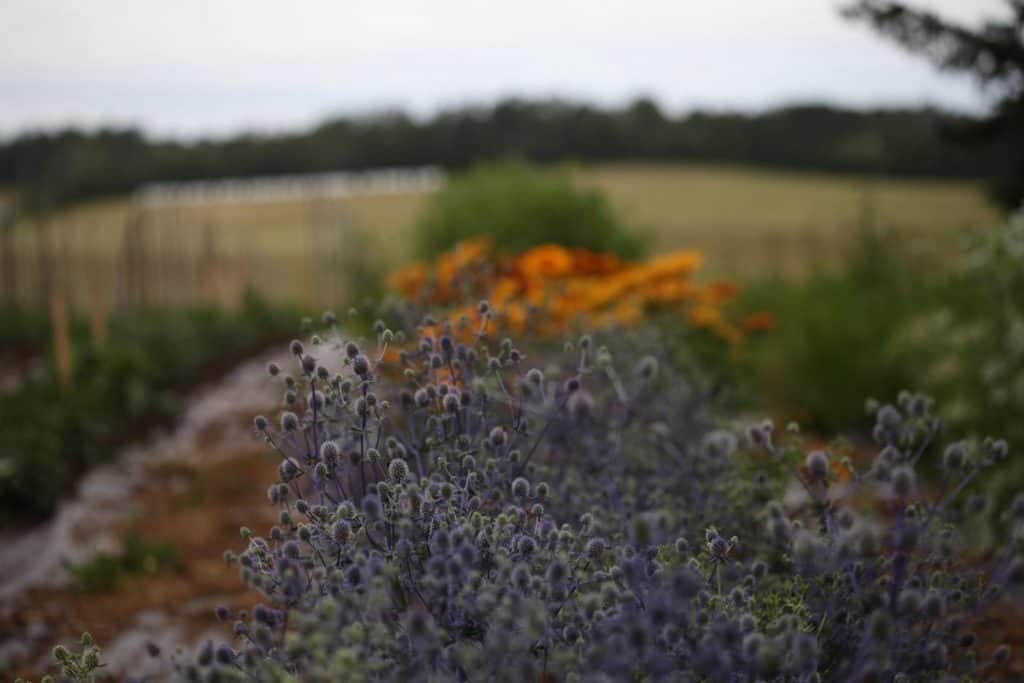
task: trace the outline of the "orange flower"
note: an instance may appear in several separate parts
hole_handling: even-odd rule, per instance
[[[691,323],[696,327],[711,327],[721,322],[722,318],[720,310],[712,306],[702,304],[693,307],[689,309],[688,316]]]
[[[516,332],[521,332],[525,326],[527,319],[527,310],[526,306],[520,303],[512,303],[505,306],[501,311],[506,323],[510,329]]]
[[[745,331],[750,332],[761,332],[773,329],[777,325],[776,317],[771,313],[762,311],[747,315],[742,319],[740,324]]]
[[[384,353],[381,359],[386,366],[394,367],[400,364],[401,360],[401,351],[397,348],[393,346],[389,346]]]
[[[645,296],[651,303],[672,303],[686,300],[692,298],[697,290],[696,286],[692,283],[686,280],[664,280],[652,283],[643,290]]]
[[[840,483],[847,483],[853,479],[853,472],[844,464],[843,459],[830,460],[830,468],[836,477],[837,481]]]
[[[492,304],[499,307],[512,300],[519,295],[521,288],[519,283],[516,279],[506,276],[501,276],[495,283],[489,295],[489,299]]]
[[[580,278],[568,281],[565,292],[567,296],[590,308],[598,308],[609,304],[622,295],[628,284],[623,278],[615,275],[609,277],[595,278]]]
[[[704,298],[705,303],[716,305],[733,299],[739,294],[739,287],[735,283],[727,281],[720,281],[711,284],[705,291]]]
[[[702,264],[702,257],[700,253],[692,250],[680,250],[654,259],[645,264],[643,268],[649,278],[654,279],[662,277],[688,275],[697,269]]]
[[[562,323],[568,323],[593,309],[579,299],[569,296],[560,296],[554,298],[545,309],[548,317],[555,321]]]
[[[481,236],[469,239],[458,243],[450,253],[454,260],[454,264],[457,268],[461,269],[474,263],[486,260],[492,250],[492,244],[489,238]]]
[[[561,277],[571,273],[573,268],[573,258],[571,253],[565,248],[555,244],[545,244],[533,248],[522,254],[517,261],[518,268],[525,278],[532,281],[544,278],[552,278]]]
[[[732,345],[738,344],[743,338],[743,334],[741,330],[734,326],[726,322],[722,321],[712,326],[712,332],[720,338]]]
[[[604,275],[618,271],[624,266],[614,254],[605,252],[594,252],[586,249],[578,248],[571,251],[573,261],[572,272],[581,275]]]
[[[527,303],[536,306],[541,306],[549,298],[545,284],[542,280],[531,280],[527,282],[525,291],[523,293],[523,297]]]
[[[760,331],[774,326],[774,317],[764,312],[745,317],[738,326],[727,320],[717,305],[735,297],[739,289],[733,282],[717,282],[705,287],[696,285],[689,277],[700,265],[703,257],[696,251],[682,250],[638,264],[626,264],[612,254],[548,244],[537,246],[516,257],[494,254],[491,242],[483,237],[458,244],[454,249],[439,256],[433,267],[419,263],[402,268],[391,277],[392,287],[411,299],[429,292],[432,304],[444,306],[465,306],[468,299],[487,298],[499,313],[488,327],[490,334],[507,325],[512,331],[548,335],[561,334],[573,325],[624,326],[641,320],[647,306],[673,306],[696,327],[705,329],[730,343],[738,343],[747,331]],[[474,305],[451,314],[464,313],[471,323],[462,329],[469,340],[482,321]],[[533,319],[530,314],[534,309],[542,315]]]
[[[643,308],[641,304],[635,300],[625,299],[617,304],[614,309],[614,318],[616,323],[623,326],[635,324],[641,320],[643,316]]]
[[[404,267],[390,275],[389,282],[390,286],[404,295],[411,298],[419,294],[426,283],[428,278],[428,269],[425,263],[417,262]]]

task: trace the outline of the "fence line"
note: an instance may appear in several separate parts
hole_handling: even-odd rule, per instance
[[[10,230],[0,233],[2,301],[47,307],[55,288],[60,288],[70,310],[96,316],[95,309],[135,309],[143,307],[206,305],[236,307],[249,287],[274,302],[297,304],[313,308],[337,305],[346,295],[346,272],[363,266],[365,240],[353,239],[355,227],[338,201],[311,201],[300,229],[289,228],[288,236],[302,242],[287,250],[270,249],[256,243],[225,244],[223,227],[213,217],[195,220],[183,215],[168,217],[140,209],[129,212],[115,245],[91,243],[75,226],[42,222],[32,228],[28,239],[12,240]],[[843,240],[813,231],[786,230],[744,235],[724,231],[705,244],[692,245],[706,253],[705,276],[748,280],[767,275],[802,277],[816,270],[837,267],[855,237]]]
[[[18,279],[17,264],[14,242],[14,231],[15,221],[13,208],[5,205],[0,207],[0,295],[3,301],[14,301],[17,296],[17,283]]]
[[[272,177],[150,184],[138,190],[121,225],[82,225],[80,220],[64,218],[59,225],[45,218],[17,227],[13,208],[0,202],[0,301],[47,307],[57,287],[71,310],[210,304],[236,306],[245,290],[251,287],[275,301],[314,306],[334,304],[345,295],[346,280],[339,267],[359,256],[346,250],[357,227],[349,219],[344,200],[356,196],[434,191],[445,179],[441,170],[433,167]],[[272,238],[258,245],[246,236],[238,238],[238,222],[223,224],[219,205],[271,204],[281,202],[303,205],[298,224],[281,225],[278,234],[285,248],[276,248]],[[235,232],[236,244],[226,244],[226,232]],[[263,223],[264,237],[271,233]]]
[[[348,272],[360,276],[367,268],[367,239],[361,239],[343,196],[307,196],[293,221],[276,232],[263,223],[264,237],[272,234],[278,243],[254,240],[220,210],[197,208],[185,200],[180,206],[169,202],[170,197],[215,199],[229,197],[233,181],[209,183],[210,191],[199,192],[195,183],[175,191],[165,187],[158,194],[168,203],[140,202],[133,205],[119,226],[91,225],[66,221],[59,224],[44,219],[18,229],[10,210],[0,216],[0,302],[15,302],[47,308],[57,287],[70,309],[94,318],[99,335],[109,311],[155,306],[217,305],[235,307],[248,287],[274,302],[299,304],[313,309],[336,305],[347,296]],[[686,245],[703,251],[707,256],[704,275],[710,278],[726,277],[743,281],[766,275],[804,276],[813,271],[837,267],[856,238],[857,231],[827,232],[808,228],[741,232],[735,230],[703,231]],[[430,174],[382,176],[362,181],[364,188],[416,177],[429,180]],[[349,173],[330,180],[350,192],[355,186]]]
[[[132,308],[208,304],[229,307],[237,306],[247,288],[253,288],[274,301],[316,306],[335,302],[344,297],[344,279],[335,267],[347,257],[341,251],[345,235],[355,229],[339,206],[308,213],[306,221],[297,232],[289,225],[289,232],[302,240],[301,248],[277,252],[262,245],[245,244],[230,249],[222,241],[224,226],[211,219],[191,220],[180,217],[167,218],[142,209],[130,211],[120,227],[84,227],[40,221],[19,232],[0,224],[0,303],[17,303],[42,308],[50,306],[52,292],[59,291],[70,310],[89,313],[97,308]],[[95,232],[106,232],[102,239],[95,238]]]

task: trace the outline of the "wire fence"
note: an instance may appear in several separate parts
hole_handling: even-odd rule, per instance
[[[315,307],[336,303],[350,293],[346,289],[379,260],[362,229],[351,216],[346,203],[351,197],[425,193],[435,190],[444,181],[441,171],[432,167],[408,169],[384,169],[355,173],[334,173],[150,185],[137,192],[123,215],[85,218],[62,215],[17,223],[12,207],[0,205],[0,302],[46,307],[57,292],[72,309],[88,311],[148,307],[208,305],[235,307],[246,290],[257,291],[271,301]],[[280,217],[280,206],[290,207]]]
[[[0,243],[2,295],[4,302],[46,307],[54,291],[59,289],[73,309],[157,307],[199,305],[235,306],[248,288],[258,291],[271,300],[316,306],[337,300],[346,293],[341,265],[349,259],[346,237],[354,230],[342,208],[331,212],[318,206],[304,225],[288,227],[292,242],[287,249],[266,248],[259,244],[225,243],[223,226],[211,221],[185,223],[144,210],[131,210],[122,225],[88,229],[44,220],[16,233],[11,226],[4,228]]]
[[[388,203],[390,194],[433,191],[443,180],[439,173],[429,168],[350,174],[217,181],[150,186],[139,193],[120,217],[43,219],[17,224],[13,212],[0,206],[0,302],[48,307],[56,291],[75,312],[102,315],[116,309],[198,305],[237,306],[246,290],[256,291],[272,302],[295,304],[313,309],[336,305],[350,293],[352,280],[372,269],[395,265],[374,252],[381,242],[405,240],[403,228],[385,236],[365,234],[349,209],[348,200],[361,194],[379,195]],[[812,271],[839,267],[856,241],[858,230],[828,231],[810,224],[802,228],[748,231],[704,229],[697,235],[673,234],[672,241],[706,254],[705,277],[750,281],[765,276],[803,277]],[[218,206],[246,204],[245,213],[227,214]],[[274,214],[284,202],[291,208],[285,218]]]

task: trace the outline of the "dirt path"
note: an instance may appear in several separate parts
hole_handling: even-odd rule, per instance
[[[221,560],[224,549],[241,547],[238,529],[242,524],[265,530],[276,518],[262,491],[274,477],[275,463],[251,430],[251,421],[254,414],[270,410],[277,401],[276,391],[262,370],[268,360],[285,355],[277,352],[245,362],[216,383],[197,391],[188,402],[189,408],[173,430],[122,451],[112,463],[95,468],[82,479],[73,498],[63,502],[53,520],[39,527],[0,539],[0,679],[9,680],[18,675],[37,677],[50,665],[50,652],[55,642],[74,642],[83,630],[89,630],[102,646],[109,671],[116,676],[128,668],[135,670],[141,662],[145,642],[150,639],[172,653],[178,646],[190,651],[194,644],[220,628],[212,614],[217,604],[249,608],[257,597],[245,591],[236,569]],[[71,588],[65,562],[81,563],[101,552],[119,552],[124,537],[134,533],[151,542],[168,541],[175,545],[184,561],[181,570],[122,577],[112,592],[83,594]]]

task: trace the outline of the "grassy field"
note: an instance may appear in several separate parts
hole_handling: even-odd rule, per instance
[[[655,165],[626,163],[568,168],[580,186],[603,190],[624,221],[651,234],[655,250],[689,247],[706,252],[708,274],[745,280],[768,273],[800,274],[809,268],[837,262],[862,225],[882,226],[943,253],[953,251],[961,230],[989,226],[1000,218],[976,184],[956,181],[881,179],[694,164]],[[164,208],[140,212],[127,199],[96,202],[69,209],[51,219],[51,232],[62,266],[72,280],[83,279],[75,272],[93,273],[83,277],[90,287],[113,287],[111,268],[122,248],[125,224],[136,220],[145,225],[146,249],[168,254],[168,264],[186,264],[216,254],[219,297],[235,296],[241,279],[261,285],[272,280],[281,288],[278,297],[305,299],[318,285],[312,280],[325,265],[322,254],[358,244],[345,236],[352,227],[364,234],[357,259],[372,259],[390,267],[411,258],[409,232],[428,195],[397,194],[334,200]],[[35,230],[18,229],[15,242],[22,262],[28,263],[39,246]],[[21,290],[32,288],[31,275],[21,274]],[[195,294],[182,291],[180,297],[187,300]]]
[[[575,174],[582,185],[602,189],[625,219],[653,233],[656,249],[696,247],[707,253],[709,267],[741,279],[776,269],[793,273],[814,264],[836,260],[861,226],[867,225],[890,229],[901,235],[934,241],[933,248],[945,250],[954,246],[962,230],[991,225],[999,219],[999,212],[989,204],[979,186],[959,181],[897,180],[701,165],[623,165],[583,168]]]

